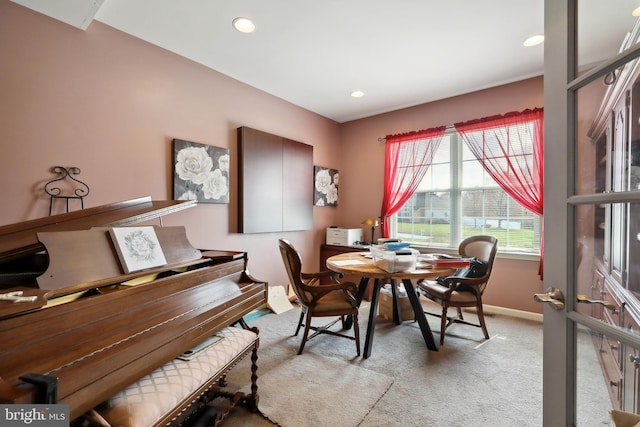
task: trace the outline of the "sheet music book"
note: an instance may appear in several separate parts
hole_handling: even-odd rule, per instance
[[[153,226],[142,226],[138,227],[113,227],[108,230],[113,242],[122,266],[125,273],[130,273],[167,264],[166,260]]]

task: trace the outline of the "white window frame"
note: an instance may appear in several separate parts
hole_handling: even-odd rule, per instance
[[[461,187],[462,180],[463,152],[462,148],[465,143],[461,135],[456,132],[455,128],[451,127],[445,132],[445,138],[450,138],[450,182],[451,187],[445,191],[450,191],[451,196],[450,217],[451,234],[449,244],[433,244],[421,242],[411,242],[412,246],[427,250],[434,250],[448,252],[457,252],[458,243],[462,240],[461,232],[462,228],[461,206],[462,202],[462,191],[466,189]],[[541,230],[542,218],[539,218],[535,231],[535,235],[538,242],[538,252],[523,250],[519,251],[502,249],[498,248],[498,254],[504,257],[519,259],[539,259],[540,234]],[[390,235],[393,239],[398,236],[398,226],[397,217],[402,211],[404,207],[389,218]],[[470,190],[481,190],[494,189],[497,187],[484,187],[472,187]],[[510,197],[510,201],[514,203],[519,203],[516,201]]]

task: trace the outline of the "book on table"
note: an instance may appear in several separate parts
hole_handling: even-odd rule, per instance
[[[418,256],[418,263],[439,267],[465,268],[470,266],[470,260],[459,256],[455,256],[446,254],[422,254]]]

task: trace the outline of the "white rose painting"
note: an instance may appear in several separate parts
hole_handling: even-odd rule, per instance
[[[339,174],[338,170],[318,166],[314,166],[314,206],[337,206],[338,202],[338,192]]]
[[[196,200],[200,203],[229,203],[229,169],[230,163],[229,150],[224,148],[216,147],[178,139],[173,139],[174,159],[174,200]]]

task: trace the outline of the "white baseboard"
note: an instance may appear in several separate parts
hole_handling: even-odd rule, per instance
[[[536,321],[543,322],[543,315],[538,313],[529,312],[496,306],[489,305],[483,304],[483,310],[486,316],[487,315],[495,314],[509,316],[523,319]],[[470,309],[469,311],[475,312],[475,309]]]
[[[502,315],[529,320],[537,321],[543,323],[543,316],[542,314],[513,309],[497,306],[483,304],[483,310],[486,315]],[[420,298],[420,301],[427,311],[440,310],[440,305],[432,301],[425,298]],[[475,308],[465,308],[462,310],[473,313],[476,312]],[[451,307],[450,310],[454,310]]]

